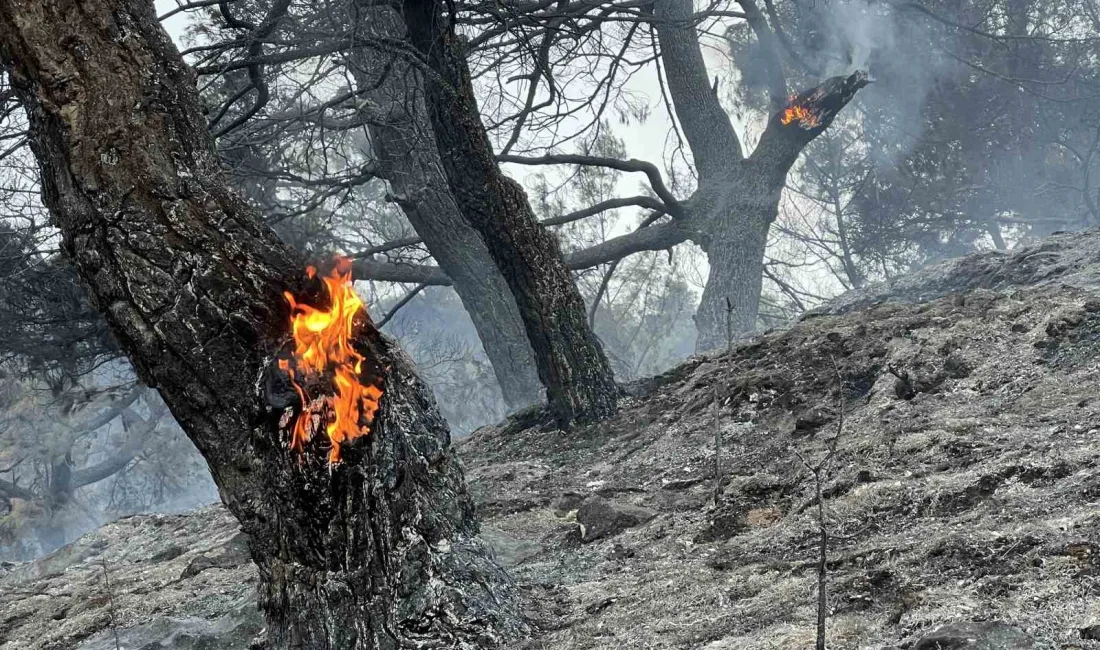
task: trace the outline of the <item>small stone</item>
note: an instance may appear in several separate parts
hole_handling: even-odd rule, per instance
[[[186,552],[184,548],[176,544],[170,544],[168,547],[150,557],[149,561],[154,563],[165,562],[175,559]]]
[[[603,611],[615,603],[617,599],[615,598],[608,597],[588,605],[585,609],[588,614],[595,615]]]
[[[557,516],[564,516],[580,507],[587,496],[573,491],[568,491],[562,493],[551,501],[551,507]]]
[[[662,483],[662,489],[675,491],[687,489],[703,482],[706,479],[703,477],[694,477],[690,478],[667,480]]]
[[[822,409],[809,409],[799,414],[796,418],[793,435],[807,435],[812,433],[830,421],[830,415]]]
[[[191,578],[208,569],[215,568],[218,566],[209,556],[201,555],[192,560],[184,570],[180,573],[180,579],[185,580]]]
[[[633,549],[623,546],[622,544],[615,543],[608,557],[613,560],[623,560],[635,557],[635,552]]]
[[[970,376],[972,369],[963,357],[957,352],[952,352],[946,359],[944,363],[944,370],[949,377],[956,379],[962,379]]]
[[[585,500],[578,510],[577,519],[580,525],[582,541],[589,542],[615,535],[629,528],[643,524],[653,519],[659,513],[648,508],[616,503],[597,496],[593,496]]]
[[[1035,646],[1035,640],[1029,635],[1018,629],[1000,621],[990,622],[963,622],[946,625],[918,641],[912,650],[1032,650]]]

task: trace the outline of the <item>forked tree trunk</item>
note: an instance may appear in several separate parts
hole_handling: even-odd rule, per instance
[[[516,409],[541,401],[542,391],[532,353],[518,308],[507,283],[478,232],[465,223],[448,186],[424,103],[422,82],[412,66],[403,59],[368,46],[352,48],[345,54],[357,85],[374,104],[369,121],[370,137],[380,173],[386,178],[399,205],[443,271],[447,274],[474,324],[509,408]],[[406,39],[404,22],[400,14],[388,5],[352,0],[350,13],[356,41],[385,38]]]
[[[507,280],[520,311],[553,415],[562,426],[599,419],[615,412],[619,393],[608,360],[588,323],[584,303],[565,263],[555,236],[538,223],[521,186],[501,172],[479,114],[466,60],[458,38],[444,17],[443,3],[438,0],[405,0],[405,20],[413,44],[434,72],[424,83],[427,108],[446,175],[455,198],[466,221],[479,232],[500,271]]]
[[[281,379],[271,360],[286,343],[288,314],[282,291],[317,299],[318,282],[306,280],[301,262],[227,187],[199,105],[193,78],[146,0],[0,0],[0,54],[29,116],[33,148],[42,169],[43,197],[62,233],[62,246],[143,380],[159,393],[208,463],[222,497],[247,534],[260,577],[260,600],[275,647],[339,650],[482,644],[518,628],[506,579],[476,540],[472,505],[443,420],[406,358],[363,317],[354,344],[382,373],[385,394],[371,434],[345,446],[342,463],[330,468],[317,444],[301,453],[287,449],[283,410],[263,390]]]
[[[706,251],[710,268],[708,280],[695,318],[698,352],[726,347],[730,332],[738,334],[755,329],[759,310],[764,258],[770,226],[777,217],[780,198],[789,171],[804,147],[827,128],[859,89],[869,83],[865,72],[831,78],[789,100],[784,96],[786,86],[775,38],[754,0],[738,0],[760,42],[768,77],[772,116],[755,149],[747,157],[713,86],[700,49],[692,0],[662,0],[652,5],[662,62],[679,123],[690,146],[700,182],[695,193],[685,204],[689,210],[683,220],[692,240]],[[813,114],[813,124],[799,120],[783,121],[784,110],[795,104]]]

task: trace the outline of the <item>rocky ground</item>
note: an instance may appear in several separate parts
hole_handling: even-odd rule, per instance
[[[528,597],[539,634],[514,646],[571,650],[612,648],[803,649],[813,646],[821,524],[815,494],[824,495],[829,648],[983,649],[1100,647],[1100,234],[1062,235],[1010,254],[986,253],[927,270],[895,285],[848,295],[789,327],[737,345],[727,353],[697,358],[662,376],[634,385],[619,417],[569,435],[517,419],[478,431],[460,445],[488,539]],[[0,567],[0,649],[99,649],[127,648],[245,648],[263,626],[252,602],[255,578],[232,519],[215,506],[186,515],[143,516],[120,520],[33,564]]]

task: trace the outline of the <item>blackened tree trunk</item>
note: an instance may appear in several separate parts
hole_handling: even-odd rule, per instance
[[[599,419],[615,412],[619,392],[615,384],[610,366],[586,318],[584,303],[565,264],[556,238],[538,223],[522,188],[500,170],[478,111],[465,54],[439,0],[405,0],[405,20],[413,44],[423,56],[434,74],[424,82],[426,105],[445,172],[462,216],[481,236],[501,272],[507,280],[520,311],[552,412],[562,426]]]
[[[427,390],[401,352],[362,315],[355,344],[381,376],[385,393],[371,433],[343,447],[343,462],[330,468],[317,444],[301,453],[287,449],[286,411],[276,398],[282,374],[271,361],[287,343],[288,312],[282,291],[319,302],[320,286],[304,276],[302,262],[227,188],[198,100],[193,78],[145,0],[0,0],[0,55],[29,114],[33,148],[42,170],[43,197],[62,233],[62,247],[143,380],[156,389],[208,463],[223,499],[247,533],[260,577],[260,603],[267,616],[270,639],[277,648],[364,649],[475,643],[518,629],[506,578],[477,543],[472,505],[445,426]]]
[[[446,273],[471,317],[509,408],[521,408],[540,401],[542,390],[521,316],[507,283],[477,231],[465,223],[448,185],[425,107],[421,77],[406,60],[370,47],[351,47],[346,56],[357,86],[373,104],[368,121],[371,142],[379,174],[386,179],[396,200],[442,270]],[[380,38],[406,39],[404,22],[399,12],[387,5],[356,0],[351,5],[353,44]]]

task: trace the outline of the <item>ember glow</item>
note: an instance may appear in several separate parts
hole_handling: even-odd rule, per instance
[[[802,128],[807,129],[811,129],[820,125],[819,117],[811,109],[795,103],[797,97],[792,95],[790,99],[790,104],[784,111],[780,119],[782,124],[787,125],[797,121]]]
[[[302,409],[295,422],[290,447],[300,451],[322,425],[331,445],[328,458],[330,463],[340,462],[340,444],[368,434],[383,392],[377,385],[365,384],[360,379],[365,358],[351,345],[356,328],[355,318],[365,306],[353,288],[350,259],[339,257],[330,275],[322,278],[330,305],[326,310],[301,303],[289,292],[283,293],[291,309],[290,323],[295,347],[292,359],[281,359],[278,366],[287,373],[300,398]],[[326,377],[331,383],[333,395],[310,396],[307,387],[324,386]],[[312,279],[316,274],[316,268],[309,266],[306,274]]]

